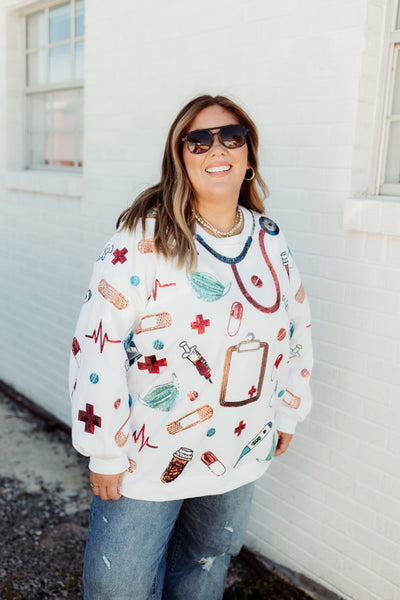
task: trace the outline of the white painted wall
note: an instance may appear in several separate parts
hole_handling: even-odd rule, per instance
[[[139,191],[157,180],[166,133],[179,108],[194,95],[205,92],[229,94],[251,113],[260,129],[262,171],[271,191],[269,211],[284,229],[297,258],[311,302],[316,356],[314,383],[315,406],[309,419],[300,426],[289,452],[275,462],[258,485],[249,528],[248,544],[269,558],[312,579],[344,597],[356,600],[394,600],[400,598],[398,568],[400,557],[399,496],[400,414],[397,394],[400,381],[400,232],[399,203],[375,201],[372,211],[362,195],[370,190],[376,142],[375,126],[382,87],[383,37],[388,0],[219,0],[153,2],[86,0],[85,143],[83,177],[24,172],[21,31],[15,0],[0,0],[0,140],[0,163],[1,237],[0,274],[4,292],[0,296],[0,377],[66,422],[70,421],[66,379],[71,338],[93,261],[114,227],[115,219]]]

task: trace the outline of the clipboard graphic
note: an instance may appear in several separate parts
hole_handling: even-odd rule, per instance
[[[259,399],[262,389],[268,353],[268,344],[255,339],[253,333],[249,333],[245,340],[236,345],[229,347],[226,353],[219,400],[219,405],[229,407],[242,406],[255,401]]]

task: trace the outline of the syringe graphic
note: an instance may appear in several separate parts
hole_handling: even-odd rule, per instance
[[[184,351],[181,358],[186,358],[194,364],[198,371],[200,375],[205,377],[212,384],[211,377],[211,373],[210,368],[207,362],[197,349],[197,345],[194,345],[191,348],[186,341],[182,341],[179,345]]]
[[[269,434],[272,429],[272,422],[268,422],[260,432],[245,446],[240,455],[237,461],[234,466],[234,469],[240,460],[245,456],[256,446]]]

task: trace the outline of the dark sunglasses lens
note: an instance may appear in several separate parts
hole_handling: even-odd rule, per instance
[[[198,130],[190,133],[186,136],[187,147],[191,153],[198,154],[203,153],[208,151],[212,144],[212,137],[209,131],[205,130]]]
[[[237,148],[243,146],[246,142],[247,133],[246,129],[241,125],[230,125],[221,130],[219,136],[223,144],[228,148]]]

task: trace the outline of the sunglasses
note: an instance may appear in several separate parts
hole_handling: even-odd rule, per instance
[[[186,142],[187,147],[190,152],[194,154],[199,154],[207,152],[213,144],[214,136],[217,135],[220,142],[228,149],[233,149],[241,147],[246,143],[247,137],[248,129],[242,125],[227,125],[208,129],[201,129],[189,132],[187,135],[182,138],[182,142]]]

